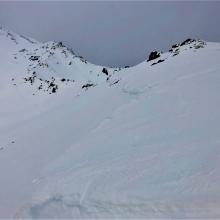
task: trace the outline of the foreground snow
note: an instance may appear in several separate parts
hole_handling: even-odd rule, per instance
[[[220,217],[220,170],[220,104],[219,100],[220,84],[220,43],[207,43],[204,48],[194,49],[193,43],[180,48],[180,52],[176,57],[171,53],[161,54],[164,62],[151,66],[154,61],[144,62],[134,67],[123,69],[108,69],[108,76],[102,73],[103,68],[86,62],[77,56],[72,57],[71,53],[66,57],[58,46],[55,50],[55,55],[49,56],[41,45],[47,45],[50,49],[55,44],[51,42],[43,44],[36,42],[32,43],[14,34],[17,44],[2,30],[0,34],[0,42],[2,50],[0,56],[0,148],[0,217],[66,218],[70,217],[81,218],[129,218],[158,218],[215,218]],[[53,76],[59,88],[55,94],[49,94],[50,90],[37,90],[40,83],[51,79]],[[42,67],[29,60],[37,48],[41,48],[38,52],[42,63],[46,63],[49,67]],[[33,85],[24,82],[24,78],[31,75],[32,71],[36,71],[36,81]],[[62,77],[75,81],[68,83],[61,83]],[[81,87],[87,83],[95,84],[86,90]],[[27,48],[28,52],[17,52],[23,48]]]

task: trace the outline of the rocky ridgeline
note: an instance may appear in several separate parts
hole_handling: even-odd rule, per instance
[[[176,56],[180,53],[182,48],[185,50],[186,49],[192,49],[196,50],[204,47],[206,44],[205,42],[201,40],[197,40],[188,38],[189,39],[187,39],[181,43],[172,45],[172,48],[168,51],[173,55],[171,56]],[[150,65],[152,66],[161,63],[165,61],[165,59],[157,59],[160,58],[162,53],[157,51],[152,51],[149,55],[147,61],[147,62],[155,60],[157,60]]]
[[[16,59],[21,56],[29,62],[27,70],[27,75],[24,79],[24,83],[28,84],[35,87],[37,92],[45,92],[51,94],[56,93],[59,89],[61,85],[65,85],[70,84],[74,86],[74,79],[64,78],[58,78],[52,77],[49,79],[44,79],[41,77],[39,77],[38,71],[44,69],[48,72],[53,73],[54,66],[49,66],[51,65],[48,61],[51,57],[55,56],[54,59],[55,60],[57,55],[61,56],[64,62],[62,65],[71,66],[73,63],[74,59],[78,58],[83,64],[88,64],[86,60],[81,56],[77,56],[72,49],[65,47],[62,42],[49,42],[47,43],[41,44],[37,46],[31,50],[27,50],[26,48],[21,49],[17,54],[14,54]],[[100,72],[97,72],[97,78],[101,75],[106,77],[106,83],[110,86],[117,84],[120,80],[116,79],[111,80],[112,74],[126,68],[129,68],[129,66],[125,66],[124,68],[116,68],[110,72],[108,68],[104,67],[100,69]],[[91,81],[83,82],[81,87],[84,91],[97,85],[97,83]],[[59,59],[56,61],[58,65],[60,61]],[[91,69],[90,72],[94,72]],[[96,74],[93,76],[96,77]]]
[[[193,49],[197,50],[195,49],[205,48],[203,47],[207,44],[203,41],[201,40],[189,39],[191,38],[187,39],[181,43],[180,44],[176,44],[172,45],[172,48],[168,51],[171,52],[173,56],[175,56],[179,54],[181,50],[182,47],[184,46],[186,50],[187,49]],[[185,47],[186,46],[188,45],[188,48]]]
[[[60,83],[66,85],[70,83],[73,83],[75,81],[73,79],[65,78],[58,79],[53,77],[50,78],[52,79],[44,79],[38,76],[37,70],[40,68],[47,68],[48,72],[50,67],[48,63],[49,58],[53,56],[59,51],[63,55],[66,60],[68,60],[68,65],[72,65],[73,59],[78,58],[84,63],[88,63],[87,62],[83,57],[75,55],[75,54],[72,49],[70,49],[64,46],[62,42],[49,42],[44,44],[39,47],[41,48],[37,47],[30,51],[25,48],[19,50],[19,54],[17,53],[14,58],[17,59],[17,58],[20,54],[23,58],[28,59],[29,63],[27,70],[27,75],[24,79],[24,83],[28,83],[31,85],[35,85],[38,91],[46,92],[50,94],[56,93],[58,91],[59,85]],[[60,61],[57,61],[57,65],[58,63]]]
[[[36,90],[33,94],[37,91],[44,92],[51,94],[56,93],[62,85],[66,85],[70,84],[74,86],[75,79],[65,78],[58,78],[54,76],[48,77],[47,74],[52,75],[55,68],[54,65],[49,63],[50,57],[56,64],[60,64],[59,62],[66,67],[73,65],[74,59],[79,59],[83,64],[88,64],[86,60],[81,56],[77,56],[72,49],[67,48],[62,42],[48,42],[43,44],[39,43],[35,44],[35,42],[27,38],[24,37],[22,38],[34,45],[30,49],[24,48],[20,49],[17,53],[13,54],[15,59],[22,57],[26,60],[28,60],[27,75],[24,79],[24,83],[34,86]],[[174,57],[181,53],[181,51],[191,49],[196,50],[204,47],[206,43],[201,40],[190,39],[190,37],[181,43],[172,45],[171,49],[169,51],[170,55]],[[112,77],[115,73],[125,69],[130,68],[128,65],[123,68],[119,67],[111,70],[105,67],[100,70],[100,72],[96,72],[95,77],[99,77],[101,75],[106,77],[106,82],[110,87],[120,82],[120,78],[116,77]],[[153,51],[148,55],[147,61],[152,66],[156,65],[165,61],[169,56],[161,54],[163,52]],[[81,89],[86,90],[97,85],[96,80],[93,81],[89,80],[82,83]],[[16,36],[7,31],[7,37],[8,37],[17,44]],[[45,72],[45,78],[43,78],[41,74]],[[12,80],[16,86],[15,79]],[[42,72],[41,73],[40,75],[38,71]],[[71,71],[74,69],[68,69]],[[91,69],[90,72],[94,72]]]

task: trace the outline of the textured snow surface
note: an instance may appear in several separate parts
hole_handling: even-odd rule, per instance
[[[108,76],[102,72],[103,67],[94,65],[77,56],[70,50],[62,45],[52,42],[42,43],[22,37],[12,32],[0,29],[0,200],[0,217],[57,218],[198,218],[220,218],[220,58],[220,44],[195,42],[180,47],[177,56],[172,52],[162,54],[157,60],[148,62],[145,61],[134,67],[121,69],[107,68]],[[59,87],[55,93],[48,87],[52,81]],[[23,79],[31,76],[36,75],[33,83],[27,82]],[[154,65],[150,65],[161,58],[165,61]],[[30,60],[30,56],[38,56],[37,61]],[[87,84],[93,84],[85,88],[81,87]],[[62,82],[63,78],[70,81]],[[42,82],[42,89],[38,88]]]

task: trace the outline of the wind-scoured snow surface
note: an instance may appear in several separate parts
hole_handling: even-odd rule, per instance
[[[0,28],[0,201],[0,217],[55,218],[220,218],[220,58],[220,43],[205,43],[201,41],[193,41],[179,47],[173,52],[163,53],[161,57],[149,62],[145,61],[131,68],[105,68],[91,64],[61,44],[52,42],[42,43],[18,35]],[[157,63],[160,58],[165,61]]]

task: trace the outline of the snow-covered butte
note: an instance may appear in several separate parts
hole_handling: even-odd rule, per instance
[[[220,43],[204,42],[200,40],[189,40],[182,44],[174,45],[171,50],[150,61],[146,60],[135,66],[128,68],[111,68],[93,65],[60,43],[50,42],[42,43],[0,28],[0,217],[57,218],[201,218],[220,218],[220,68]]]

